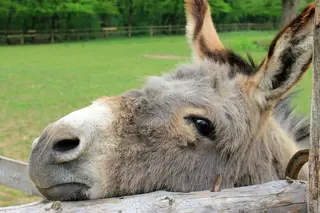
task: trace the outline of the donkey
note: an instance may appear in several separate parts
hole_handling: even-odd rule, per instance
[[[187,21],[187,36],[193,55],[193,63],[178,66],[176,70],[159,77],[150,77],[142,89],[134,89],[118,96],[100,98],[88,106],[65,116],[46,127],[40,136],[34,140],[29,161],[29,175],[36,186],[45,197],[52,200],[80,200],[122,196],[161,190],[184,192],[210,189],[217,175],[221,175],[222,179],[221,188],[241,187],[284,178],[285,168],[291,156],[306,145],[309,138],[309,124],[307,118],[294,114],[290,102],[293,96],[289,91],[300,80],[312,61],[313,41],[313,25],[315,8],[313,4],[309,5],[287,26],[280,31],[271,43],[266,56],[259,66],[255,66],[251,59],[248,62],[240,56],[224,47],[217,34],[211,18],[210,9],[207,0],[185,0],[185,6]],[[307,179],[307,171],[303,169],[300,173],[300,179]]]

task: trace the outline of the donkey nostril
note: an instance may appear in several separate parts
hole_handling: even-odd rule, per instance
[[[64,152],[72,150],[78,147],[80,143],[80,140],[77,138],[73,138],[75,139],[67,139],[61,140],[57,142],[53,145],[53,150],[60,152]]]

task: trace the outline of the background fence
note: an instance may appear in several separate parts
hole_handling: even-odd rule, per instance
[[[152,26],[130,27],[111,27],[96,29],[73,29],[65,30],[43,31],[32,30],[22,31],[12,31],[0,30],[0,44],[16,45],[18,44],[22,45],[28,43],[34,44],[45,43],[54,43],[68,41],[86,40],[99,39],[113,37],[122,37],[143,36],[166,35],[176,35],[185,34],[185,25],[166,25],[164,26]],[[250,23],[238,23],[234,24],[220,24],[215,26],[219,32],[236,31],[261,30],[272,30],[276,29],[276,25],[273,23],[258,24]]]

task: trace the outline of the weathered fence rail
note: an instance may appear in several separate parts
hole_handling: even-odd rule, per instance
[[[161,191],[138,195],[115,198],[73,202],[58,202],[45,200],[25,205],[10,207],[0,208],[0,213],[14,213],[23,212],[27,213],[40,212],[115,212],[191,212],[272,212],[307,212],[307,183],[303,181],[290,181],[282,180],[269,182],[264,184],[238,188],[226,189],[219,192],[202,191],[198,192],[184,193]],[[37,189],[29,178],[27,171],[27,164],[25,163],[0,156],[0,184],[11,187],[32,195],[41,196]]]
[[[41,196],[40,192],[38,191],[30,179],[27,170],[28,170],[27,165],[26,163],[19,161],[18,161],[1,156],[0,157],[0,184],[22,191],[28,194],[37,196]]]
[[[180,193],[161,191],[138,195],[117,198],[72,202],[61,202],[43,201],[25,205],[5,208],[0,208],[0,213],[33,213],[67,212],[71,213],[82,212],[93,212],[97,213],[104,212],[123,213],[140,212],[155,212],[159,213],[178,212],[226,212],[230,213],[259,212],[282,213],[307,212],[307,186],[306,182],[298,181],[290,182],[284,181],[278,181],[270,182],[260,185],[222,190],[221,192],[212,192],[206,191],[186,193]]]
[[[0,30],[0,44],[15,44],[36,43],[53,43],[66,41],[83,40],[88,40],[101,38],[118,37],[128,37],[137,36],[172,35],[185,34],[185,25],[166,25],[164,26],[152,26],[130,27],[110,27],[95,29],[80,29],[58,30],[52,30],[54,31],[46,30],[38,30],[16,31]],[[271,23],[258,24],[252,23],[237,23],[235,24],[224,24],[216,25],[217,30],[221,32],[232,31],[264,30],[272,30],[276,29],[275,24]]]
[[[198,192],[184,193],[161,191],[138,195],[115,198],[74,202],[66,202],[42,201],[19,206],[0,208],[0,213],[35,212],[115,212],[191,212],[271,212],[275,213],[280,212],[307,212],[307,198],[308,184],[304,181],[292,181],[280,180],[252,186],[236,188],[225,189],[219,192],[202,191]],[[0,156],[0,184],[11,187],[32,195],[41,196],[37,189],[29,178],[27,171],[27,164],[25,163]]]

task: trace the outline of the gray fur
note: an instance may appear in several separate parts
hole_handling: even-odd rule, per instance
[[[201,39],[192,39],[194,52],[198,59],[194,64],[178,66],[177,70],[160,77],[150,77],[143,88],[129,91],[120,96],[104,98],[96,101],[93,105],[65,116],[47,127],[40,138],[34,142],[29,162],[29,173],[32,180],[42,193],[50,199],[66,200],[91,199],[127,195],[162,190],[185,192],[211,189],[217,174],[221,175],[222,188],[236,187],[262,183],[273,180],[284,179],[286,165],[291,157],[302,147],[306,145],[309,138],[309,126],[307,118],[295,114],[290,102],[294,96],[290,95],[279,101],[296,84],[311,62],[312,52],[312,19],[311,10],[304,10],[309,16],[303,15],[295,21],[300,25],[294,33],[291,26],[287,28],[273,41],[266,59],[258,68],[252,67],[240,57],[225,51],[210,23],[211,15],[196,16],[198,21],[189,23],[188,33],[197,33]],[[215,137],[206,137],[201,135],[193,122],[186,118],[197,115],[211,121],[214,127],[211,132]],[[201,12],[208,13],[208,2],[199,0],[186,0],[186,5],[193,13],[188,15],[190,21],[201,5],[207,8]],[[54,144],[61,142],[65,143],[77,137],[81,143],[75,149],[64,151],[53,150]],[[202,23],[213,31],[204,30],[196,24]],[[307,171],[302,170],[301,179],[307,179]],[[292,55],[290,50],[301,51],[300,55]],[[274,80],[278,81],[272,88],[268,87]],[[208,42],[212,36],[215,42]],[[285,52],[289,59],[282,57]],[[301,40],[303,34],[307,35]]]
[[[275,108],[273,114],[273,115],[278,121],[288,134],[293,135],[294,139],[299,146],[299,147],[304,148],[308,147],[310,142],[310,122],[309,118],[304,115],[300,114],[298,114],[295,110],[296,106],[291,103],[293,99],[297,97],[300,93],[302,91],[297,91],[293,93],[292,93],[279,102]]]
[[[268,125],[265,130],[268,136],[262,135],[254,142],[252,137],[258,122],[255,121],[256,115],[248,111],[249,105],[245,100],[245,95],[240,88],[236,87],[236,81],[230,80],[227,75],[219,74],[215,69],[217,65],[208,63],[204,65],[184,65],[179,67],[176,72],[170,73],[162,77],[153,77],[149,79],[145,87],[139,90],[132,90],[122,96],[120,112],[124,114],[116,119],[122,124],[117,127],[118,136],[117,145],[110,154],[106,156],[103,169],[105,172],[101,180],[107,181],[105,187],[101,187],[98,192],[100,197],[108,197],[150,192],[156,190],[163,190],[187,192],[210,189],[217,174],[222,175],[222,188],[243,186],[260,183],[284,177],[284,164],[278,165],[282,160],[282,153],[281,140],[270,141],[269,137],[276,138],[275,133],[269,132]],[[211,140],[198,134],[193,124],[188,123],[196,137],[187,137],[172,124],[175,113],[184,108],[204,109],[206,113],[202,115],[210,120],[215,124],[216,140]],[[288,104],[291,96],[278,104],[273,115],[278,123],[287,133],[289,137],[300,137],[301,127],[305,128],[292,112],[292,110]],[[41,180],[48,182],[46,170],[57,171],[61,174],[71,172],[79,177],[85,177],[87,184],[92,184],[92,181],[99,177],[90,178],[89,170],[71,170],[73,163],[82,162],[83,166],[90,167],[87,161],[88,156],[84,155],[77,161],[72,161],[59,169],[52,165],[45,166],[37,160],[37,166],[33,169],[41,169]],[[35,148],[31,157],[30,165],[33,166],[33,156],[43,148],[40,142]],[[48,138],[59,131],[59,129],[49,130],[43,134]],[[88,147],[88,153],[100,154],[95,146]],[[50,162],[50,155],[46,155],[42,162]],[[71,197],[63,197],[59,199],[74,199]],[[55,179],[56,175],[52,173],[51,179]],[[189,114],[183,114],[180,116],[189,116]],[[36,172],[31,170],[31,175]],[[77,181],[84,181],[83,178]],[[272,165],[277,161],[277,165]]]

